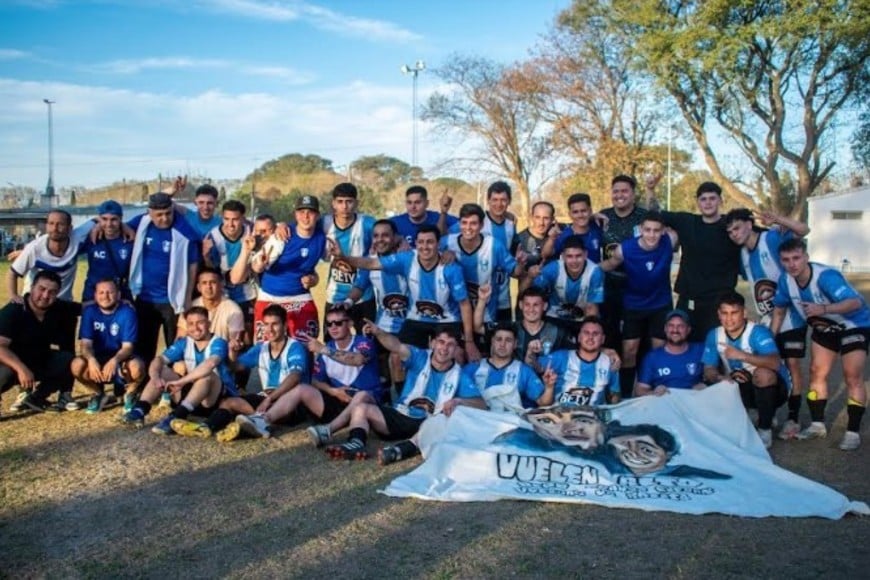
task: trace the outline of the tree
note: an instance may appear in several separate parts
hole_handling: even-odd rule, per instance
[[[802,211],[807,197],[825,180],[835,163],[823,155],[824,137],[841,108],[856,97],[856,90],[867,80],[870,49],[870,9],[864,0],[612,0],[590,4],[577,0],[561,17],[564,24],[580,29],[588,19],[605,21],[609,30],[626,36],[637,69],[652,75],[674,100],[701,150],[710,171],[728,195],[743,205],[755,207],[758,203],[726,176],[720,164],[711,120],[732,139],[755,170],[760,174],[771,206],[779,211],[788,203],[780,174],[784,165],[792,168],[796,177],[795,213]]]
[[[457,133],[478,138],[485,153],[476,163],[478,170],[481,163],[495,168],[516,186],[514,197],[520,201],[520,218],[524,220],[528,215],[530,204],[530,177],[550,151],[550,139],[543,119],[528,97],[528,93],[516,88],[525,83],[519,67],[507,67],[480,57],[452,55],[444,65],[434,70],[435,74],[453,87],[453,93],[434,93],[423,108],[421,118],[434,123],[436,131]]]
[[[371,156],[363,156],[353,161],[350,165],[355,180],[363,181],[375,189],[384,190],[394,189],[397,185],[407,183],[411,180],[412,168],[407,162],[382,154]]]

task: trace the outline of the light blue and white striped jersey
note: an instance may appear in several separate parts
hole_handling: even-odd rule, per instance
[[[224,280],[224,287],[227,297],[238,303],[246,302],[256,299],[257,291],[253,277],[240,284],[230,284],[228,274],[236,262],[241,252],[243,240],[250,232],[250,226],[245,224],[242,235],[235,241],[226,238],[222,231],[220,226],[211,230],[208,235],[214,242],[209,258],[211,262],[218,265]]]
[[[541,367],[545,369],[549,366],[558,376],[554,391],[554,398],[557,403],[568,403],[580,405],[603,405],[608,403],[607,394],[620,394],[619,373],[612,369],[610,358],[600,353],[594,361],[588,362],[580,358],[575,350],[558,350],[547,356],[540,357],[538,362]]]
[[[749,283],[757,312],[763,324],[769,325],[772,311],[774,307],[774,298],[780,278],[784,272],[780,262],[778,248],[781,243],[794,237],[793,233],[789,230],[770,229],[760,232],[755,248],[750,249],[745,245],[741,248],[740,275]],[[780,332],[784,332],[796,328],[807,326],[800,314],[791,304],[787,310]]]
[[[785,273],[780,277],[773,305],[780,307],[792,306],[798,310],[800,316],[813,328],[814,332],[833,332],[855,328],[870,328],[870,311],[862,295],[855,290],[838,270],[818,263],[810,262],[811,272],[810,279],[805,287],[800,287],[794,278]],[[853,298],[861,302],[860,308],[847,314],[839,314],[827,313],[821,316],[807,318],[800,303],[831,304]]]
[[[575,280],[568,274],[561,256],[558,260],[546,264],[535,279],[533,285],[549,291],[549,305],[546,315],[553,318],[571,320],[580,320],[585,316],[584,306],[591,303],[598,304],[604,302],[604,278],[603,273],[597,265],[587,260],[583,270]]]
[[[360,269],[357,274],[354,287],[364,291],[369,288],[373,290],[377,309],[376,325],[387,332],[398,333],[407,315],[409,302],[407,281],[404,276],[390,273],[380,270],[364,270]]]
[[[409,250],[379,258],[382,269],[386,273],[404,276],[408,284],[409,297],[407,319],[417,321],[441,323],[460,322],[461,318],[459,303],[469,298],[461,267],[455,263],[444,265],[438,263],[429,270],[424,269],[419,262],[416,250]]]
[[[183,337],[178,339],[162,353],[164,360],[170,364],[181,361],[185,362],[186,372],[190,373],[207,359],[214,356],[219,357],[220,361],[213,371],[218,375],[226,391],[232,396],[238,396],[233,375],[230,371],[227,363],[228,359],[228,342],[221,337],[213,336],[202,350],[198,349],[194,340],[189,337]]]
[[[288,337],[280,353],[274,358],[271,354],[269,341],[263,341],[252,346],[237,359],[237,363],[249,369],[257,368],[262,388],[265,392],[279,387],[281,383],[290,373],[297,372],[301,374],[301,381],[308,381],[308,352],[304,345],[295,339]]]
[[[343,255],[356,257],[367,256],[372,243],[372,232],[375,220],[372,216],[357,213],[351,226],[344,229],[338,227],[334,222],[332,215],[323,216],[322,224],[325,235],[339,246]],[[342,261],[334,261],[330,263],[326,293],[326,301],[333,304],[341,302],[347,298],[359,272]],[[370,288],[361,298],[361,302],[372,299],[373,293]]]
[[[508,276],[516,267],[516,260],[499,240],[493,236],[487,235],[482,236],[481,243],[474,252],[466,252],[460,245],[460,234],[450,234],[442,238],[439,245],[441,250],[449,250],[456,255],[457,262],[461,266],[470,298],[475,305],[477,300],[478,288],[482,285],[489,284],[493,289],[493,297],[498,296],[497,291],[502,284],[498,278]],[[495,320],[500,304],[499,300],[491,299],[487,305],[485,313],[485,322],[491,322]]]

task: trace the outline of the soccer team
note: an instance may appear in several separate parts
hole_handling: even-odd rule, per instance
[[[805,224],[779,216],[740,209],[721,215],[722,191],[716,183],[703,183],[697,190],[698,213],[657,211],[652,178],[645,185],[645,203],[639,203],[635,179],[621,174],[612,180],[612,207],[594,213],[589,194],[577,193],[567,199],[571,224],[556,224],[554,205],[540,200],[531,206],[528,229],[517,232],[509,185],[499,180],[488,187],[486,208],[467,203],[451,216],[452,198],[444,194],[433,212],[424,186],[411,186],[405,194],[406,214],[379,220],[357,212],[358,192],[351,182],[332,189],[330,211],[323,214],[316,196],[299,197],[291,224],[266,214],[249,219],[244,204],[230,199],[217,211],[217,189],[205,184],[195,192],[196,211],[183,209],[166,192],[150,195],[147,213],[124,223],[120,203],[104,201],[96,219],[72,231],[70,214],[51,209],[44,234],[28,244],[13,260],[6,279],[11,302],[0,310],[0,384],[4,391],[18,384],[19,394],[11,410],[70,411],[80,407],[71,395],[75,379],[91,394],[85,412],[98,413],[117,398],[123,400],[122,423],[142,428],[155,405],[170,407],[151,431],[231,441],[242,434],[268,438],[277,425],[310,422],[309,437],[335,458],[367,458],[370,431],[389,443],[377,450],[382,464],[419,454],[417,432],[428,417],[451,414],[459,404],[511,414],[552,405],[598,406],[634,396],[665,395],[672,389],[699,389],[724,381],[738,389],[745,408],[756,410],[759,437],[770,448],[777,409],[787,404],[788,417],[777,433],[781,439],[826,437],[827,375],[840,357],[847,391],[847,428],[839,447],[856,450],[866,399],[863,377],[870,336],[870,309],[838,270],[808,261]],[[811,423],[803,429],[799,423],[808,327],[811,359],[806,396]],[[310,289],[322,283],[315,269],[322,260],[329,261],[322,321]],[[88,263],[81,304],[73,300],[72,289],[80,254]],[[752,321],[736,286],[738,274],[748,281],[755,306]],[[681,254],[673,304],[671,269],[676,248]],[[518,279],[519,296],[511,298],[511,278]],[[157,353],[160,330],[168,348]],[[78,355],[73,336],[80,316]],[[332,440],[344,428],[347,440]]]

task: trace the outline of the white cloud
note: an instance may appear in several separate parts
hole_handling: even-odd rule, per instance
[[[23,59],[32,58],[32,54],[28,52],[15,49],[0,49],[0,60],[18,60]]]
[[[165,57],[158,58],[125,59],[96,64],[86,68],[99,72],[104,72],[116,74],[137,74],[145,70],[154,69],[194,69],[224,67],[229,66],[230,62],[216,59],[204,59],[184,57]]]
[[[285,2],[265,2],[257,0],[206,0],[204,4],[209,5],[218,11],[231,13],[251,18],[284,21],[289,21],[296,20],[299,16],[298,12]]]

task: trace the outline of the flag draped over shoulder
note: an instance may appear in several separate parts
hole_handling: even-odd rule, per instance
[[[715,513],[754,517],[778,516],[839,518],[849,512],[870,514],[870,509],[864,502],[852,502],[834,490],[774,465],[743,409],[736,387],[725,382],[701,391],[673,391],[664,396],[633,399],[617,405],[599,408],[558,406],[536,410],[523,417],[459,407],[449,419],[439,415],[424,422],[419,441],[426,461],[411,473],[398,477],[383,492],[388,496],[447,501],[491,501],[503,499],[572,502],[694,514]]]

